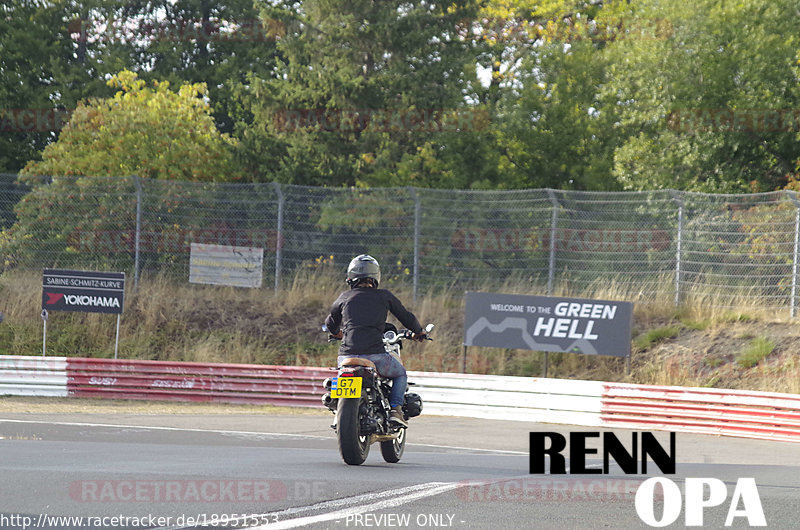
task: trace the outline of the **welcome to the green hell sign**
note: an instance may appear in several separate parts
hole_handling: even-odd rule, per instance
[[[629,356],[632,325],[633,303],[627,302],[503,294],[469,292],[466,296],[464,345],[523,349],[539,351],[567,352],[619,356]]]

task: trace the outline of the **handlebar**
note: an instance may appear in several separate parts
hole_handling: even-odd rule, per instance
[[[411,330],[403,329],[396,333],[393,331],[386,331],[383,336],[384,342],[391,345],[399,343],[404,339],[413,339],[414,334]],[[329,333],[327,326],[323,324],[322,327],[322,331],[328,333],[328,342],[333,342],[337,340],[341,340],[341,338]],[[424,340],[432,341],[433,339],[429,335],[434,328],[434,324],[429,324],[425,327],[424,331],[426,335]]]
[[[384,332],[384,341],[388,344],[395,344],[399,343],[402,339],[413,339],[415,334],[411,331],[406,329],[403,329],[396,333],[392,331]],[[433,340],[429,335],[435,325],[429,324],[424,330],[425,335],[424,340]]]
[[[341,338],[329,333],[329,330],[325,324],[324,323],[321,327],[321,331],[328,333],[328,337],[327,339],[329,343],[333,342],[337,340],[341,340]]]

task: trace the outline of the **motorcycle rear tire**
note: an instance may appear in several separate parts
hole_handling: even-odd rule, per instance
[[[407,429],[403,428],[400,431],[398,438],[388,441],[380,442],[381,452],[384,460],[388,463],[398,463],[403,454],[406,440],[406,433]]]
[[[340,398],[337,411],[337,434],[339,450],[344,462],[350,465],[361,465],[366,459],[369,452],[369,437],[361,434],[360,429],[360,421],[359,414],[362,409],[361,405],[364,398],[359,399],[350,399]]]

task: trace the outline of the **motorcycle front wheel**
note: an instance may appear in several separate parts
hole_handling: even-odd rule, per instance
[[[362,409],[361,405],[364,401],[363,397],[360,399],[350,399],[340,398],[337,410],[337,434],[339,450],[344,462],[350,465],[361,465],[366,459],[369,452],[369,445],[368,436],[362,435],[360,431],[360,421],[359,414]]]
[[[404,450],[406,439],[406,433],[407,429],[401,427],[398,437],[393,440],[380,442],[381,452],[384,460],[388,463],[397,463],[400,459]]]

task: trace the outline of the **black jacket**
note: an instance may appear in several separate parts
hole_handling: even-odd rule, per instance
[[[415,333],[422,333],[422,328],[416,317],[404,307],[397,297],[387,290],[374,288],[360,287],[343,292],[333,304],[330,313],[324,321],[331,334],[336,334],[339,330],[343,330],[343,338],[339,351],[339,355],[360,355],[385,353],[382,338],[387,317],[390,311],[404,327]]]

